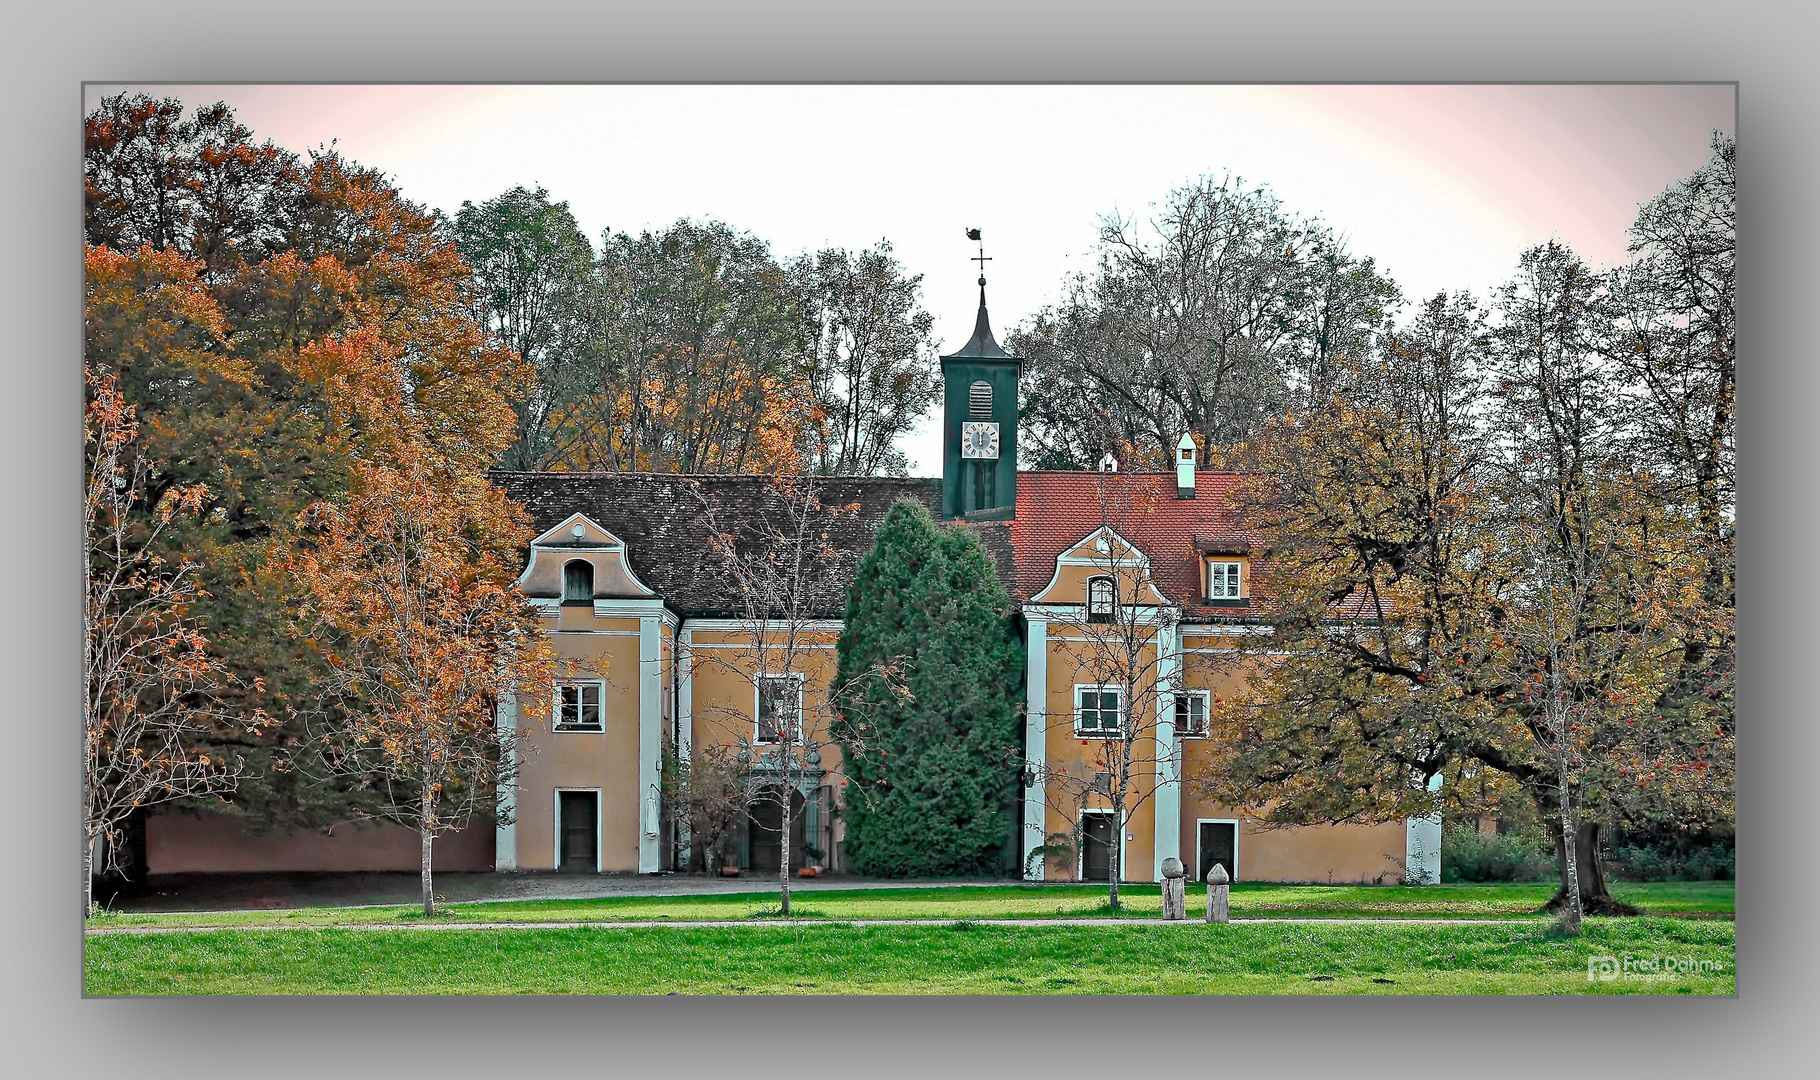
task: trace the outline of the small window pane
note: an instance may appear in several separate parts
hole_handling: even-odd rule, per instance
[[[1177,694],[1175,722],[1178,736],[1191,737],[1205,736],[1207,729],[1207,696],[1201,693]]]
[[[604,730],[604,716],[602,706],[602,685],[597,682],[560,684],[557,688],[557,703],[555,725],[558,730],[575,730],[598,731]]]
[[[1089,615],[1104,615],[1109,616],[1113,613],[1114,603],[1113,583],[1107,578],[1095,578],[1089,582]]]

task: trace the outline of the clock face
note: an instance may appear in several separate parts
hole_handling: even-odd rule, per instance
[[[964,422],[962,426],[961,441],[963,458],[994,459],[999,458],[999,441],[998,424],[986,422]]]

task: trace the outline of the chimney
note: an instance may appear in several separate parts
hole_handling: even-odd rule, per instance
[[[1177,499],[1191,500],[1195,498],[1195,476],[1197,447],[1191,435],[1185,433],[1178,442],[1177,451]]]

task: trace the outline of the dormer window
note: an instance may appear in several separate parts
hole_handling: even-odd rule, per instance
[[[1089,621],[1098,622],[1111,622],[1114,615],[1115,598],[1114,583],[1110,577],[1095,577],[1088,580],[1088,611]]]
[[[1210,599],[1239,599],[1241,595],[1241,563],[1236,561],[1211,560],[1207,561],[1207,591],[1205,595]]]
[[[577,559],[567,562],[563,569],[563,600],[564,604],[577,603],[592,603],[594,591],[594,569],[591,562]]]

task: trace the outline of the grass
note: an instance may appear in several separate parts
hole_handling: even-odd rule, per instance
[[[1729,921],[1658,918],[1593,921],[1578,939],[1549,939],[1537,920],[1498,925],[1318,924],[1159,925],[1016,927],[981,923],[917,926],[798,925],[645,929],[574,928],[211,930],[88,937],[84,988],[92,995],[304,994],[1733,994],[1734,927]],[[1588,963],[1599,956],[1673,959],[1705,969],[1660,979],[1589,980]]]
[[[1552,883],[1426,886],[1304,886],[1242,883],[1232,888],[1231,913],[1236,918],[1535,918],[1535,910],[1553,894]],[[967,919],[1116,917],[1107,907],[1104,886],[1010,885],[912,889],[902,888],[806,891],[793,894],[794,919]],[[696,921],[776,918],[775,891],[729,894],[449,904],[437,922]],[[112,912],[90,919],[90,927],[331,927],[424,922],[421,910],[409,906],[182,913]],[[1734,913],[1735,887],[1729,882],[1619,884],[1613,892],[1651,915],[1727,917]],[[1121,886],[1122,917],[1140,920],[1160,918],[1161,902],[1157,885]],[[1187,896],[1192,917],[1204,902],[1204,891],[1196,885]]]

